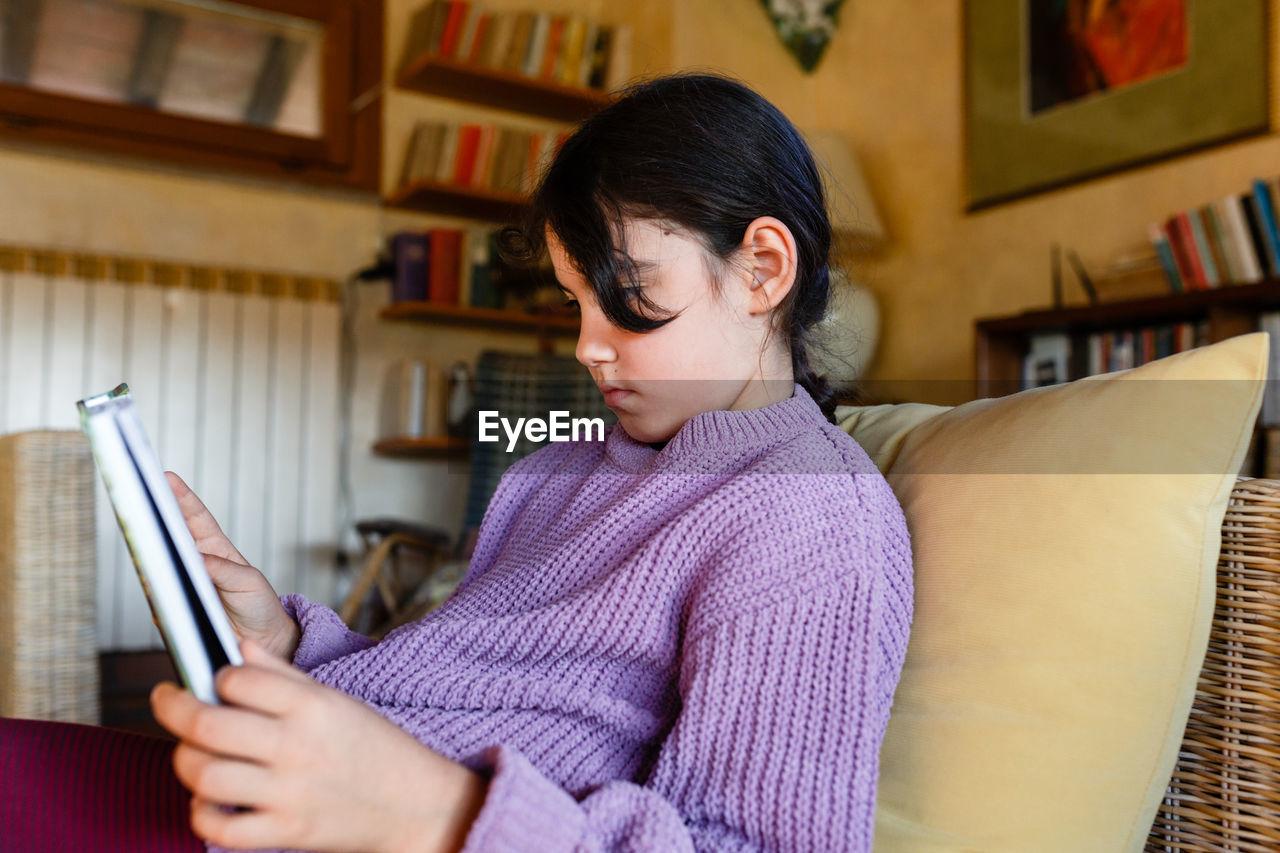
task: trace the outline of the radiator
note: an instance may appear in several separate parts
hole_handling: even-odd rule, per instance
[[[127,382],[162,465],[180,474],[197,492],[247,559],[261,569],[279,593],[297,591],[327,603],[332,597],[337,536],[340,307],[333,282],[148,264],[110,259],[94,262],[46,253],[28,263],[20,260],[0,269],[0,434],[37,428],[78,429],[77,399]],[[100,650],[136,650],[163,647],[99,478],[97,481],[95,537],[98,564],[96,626]]]

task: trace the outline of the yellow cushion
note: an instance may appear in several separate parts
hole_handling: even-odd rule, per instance
[[[840,408],[839,421],[879,465],[905,509],[915,558],[914,621],[905,663],[882,747],[875,849],[880,853],[911,851],[1140,851],[1172,772],[1208,642],[1222,519],[1261,403],[1267,360],[1267,335],[1258,332],[1171,356],[1134,369],[951,407],[911,404]]]

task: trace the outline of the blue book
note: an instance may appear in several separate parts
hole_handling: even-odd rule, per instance
[[[1273,275],[1280,274],[1280,234],[1277,230],[1277,223],[1275,207],[1266,181],[1257,178],[1253,183],[1253,194],[1260,220],[1259,224],[1267,257],[1268,265]]]
[[[1215,264],[1207,233],[1200,210],[1193,208],[1187,210],[1187,216],[1191,229],[1196,248],[1205,276],[1207,287],[1214,288],[1220,286],[1222,279]]]
[[[427,275],[429,252],[428,236],[424,233],[407,231],[395,233],[391,239],[391,250],[394,266],[394,277],[392,283],[391,302],[422,301],[427,299]]]
[[[1152,223],[1148,229],[1149,239],[1153,246],[1170,285],[1171,291],[1177,293],[1184,292],[1184,288],[1170,244],[1158,224]]]

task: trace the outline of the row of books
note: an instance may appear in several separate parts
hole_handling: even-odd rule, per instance
[[[391,302],[425,301],[442,304],[489,308],[507,308],[508,294],[503,282],[508,270],[500,261],[497,246],[497,229],[437,227],[422,231],[399,231],[388,239],[389,254],[394,268],[391,286]]]
[[[400,175],[400,186],[425,181],[499,190],[519,194],[531,192],[539,176],[572,131],[528,132],[492,124],[458,124],[424,120],[416,124],[411,134]]]
[[[1280,178],[1254,180],[1248,192],[1231,194],[1219,200],[1180,212],[1159,224],[1152,223],[1147,231],[1173,293],[1253,283],[1272,277],[1280,277],[1280,234],[1276,215],[1280,208]]]
[[[632,31],[629,25],[608,26],[582,14],[556,14],[548,12],[487,10],[482,4],[461,0],[434,0],[415,11],[406,36],[403,66],[426,54],[506,71],[571,86],[611,91],[626,81],[630,72]]]
[[[1107,330],[1076,336],[1063,332],[1031,335],[1028,352],[1023,361],[1021,388],[1025,389],[1075,380],[1087,376],[1129,369],[1166,356],[1209,344],[1209,327],[1207,319],[1194,322],[1181,322],[1133,328]]]

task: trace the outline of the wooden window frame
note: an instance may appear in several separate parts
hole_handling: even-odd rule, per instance
[[[161,159],[192,166],[246,171],[373,191],[379,190],[382,122],[383,0],[227,0],[234,4],[316,21],[325,28],[322,74],[321,136],[309,137],[173,114],[128,104],[116,104],[51,93],[24,86],[0,82],[0,135],[46,143],[81,146],[149,159]]]

